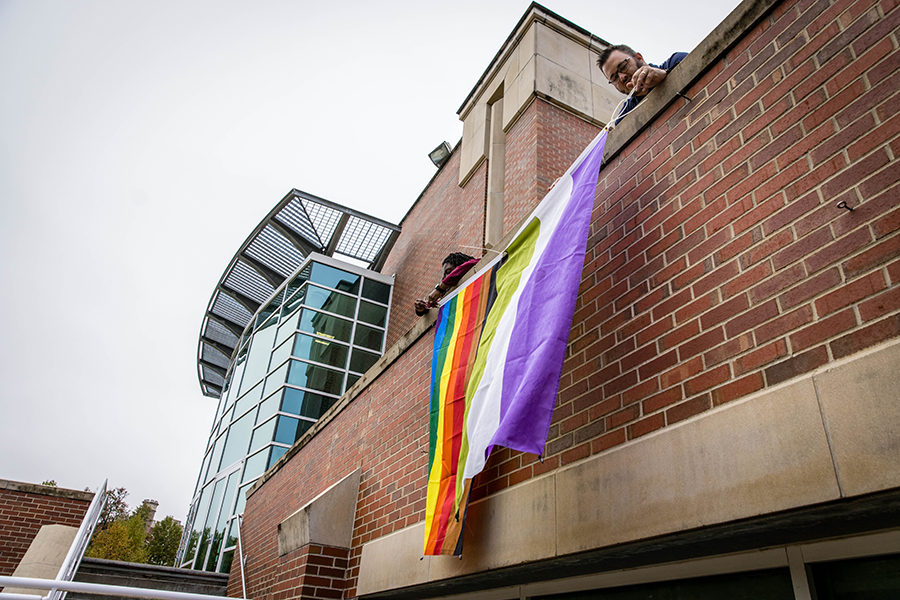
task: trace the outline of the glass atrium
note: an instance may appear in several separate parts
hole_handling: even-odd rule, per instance
[[[199,381],[204,395],[219,399],[178,554],[177,567],[229,573],[237,544],[239,517],[243,512],[246,491],[383,355],[393,279],[378,272],[400,231],[397,226],[294,189],[262,221],[238,250],[213,292],[201,329],[197,361]]]
[[[383,354],[392,286],[392,279],[315,253],[257,314],[241,338],[241,345],[225,384],[200,473],[195,501],[190,515],[180,567],[229,573],[237,541],[237,515],[242,513],[247,489],[297,441]]]

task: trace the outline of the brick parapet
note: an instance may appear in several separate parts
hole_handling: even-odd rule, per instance
[[[683,91],[688,98],[661,104],[655,114],[645,105],[623,122],[619,141],[611,137],[612,159],[601,171],[582,281],[552,424],[542,462],[538,457],[498,448],[473,484],[473,500],[651,433],[900,335],[900,210],[897,206],[900,140],[899,11],[893,2],[787,0],[754,17],[720,56],[712,54]],[[432,334],[427,331],[275,471],[247,501],[243,537],[248,554],[248,595],[263,600],[274,597],[278,571],[277,524],[347,473],[360,467],[362,474],[344,597],[354,597],[363,544],[423,520],[427,450],[427,412]],[[458,222],[463,207],[483,220],[484,171],[459,190],[437,178],[408,216],[390,264],[398,276],[392,319],[395,340],[416,321],[406,310],[434,276],[428,265],[467,240],[480,239],[481,221],[438,227],[450,215]],[[509,203],[538,201],[541,178],[550,179],[558,168],[553,161],[539,162],[543,146],[581,143],[589,128],[579,127],[569,140],[541,123],[570,123],[571,115],[536,100],[507,133]],[[430,235],[441,241],[439,250],[429,250]],[[854,211],[836,207],[843,201]]]
[[[56,524],[78,527],[83,519],[93,497],[94,493],[5,480],[0,480],[0,575],[11,576],[42,526]]]

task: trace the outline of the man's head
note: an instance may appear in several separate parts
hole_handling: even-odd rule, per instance
[[[474,258],[466,254],[458,252],[455,252],[448,255],[442,262],[443,273],[445,277],[451,273],[455,268]]]
[[[629,94],[631,89],[628,84],[637,69],[645,65],[642,55],[625,44],[607,47],[600,55],[597,63],[604,75],[615,88],[622,93]]]

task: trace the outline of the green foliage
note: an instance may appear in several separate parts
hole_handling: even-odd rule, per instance
[[[182,526],[172,516],[169,516],[153,525],[147,543],[147,562],[155,565],[174,566],[176,555],[183,532]]]
[[[97,524],[98,531],[102,531],[106,529],[116,521],[129,518],[129,511],[125,499],[129,492],[123,487],[107,489],[106,499]]]
[[[128,562],[141,563],[147,562],[146,534],[147,522],[150,508],[146,505],[142,505],[131,514],[128,518],[115,520],[104,529],[95,534],[85,554],[89,557]]]
[[[182,526],[170,516],[151,526],[151,507],[145,503],[130,512],[124,498],[128,495],[127,489],[119,487],[108,491],[106,501],[96,530],[84,555],[89,557],[128,562],[173,566],[182,533]]]
[[[49,487],[57,487],[58,485],[56,481],[52,479],[49,479],[42,482],[41,485]]]

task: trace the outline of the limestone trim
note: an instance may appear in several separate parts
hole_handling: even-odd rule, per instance
[[[0,479],[0,490],[12,491],[32,494],[85,501],[90,502],[94,496],[94,492],[76,490],[7,480]]]
[[[359,577],[359,594],[418,585],[595,550],[811,507],[900,488],[900,447],[893,443],[892,427],[900,417],[895,391],[900,388],[900,339],[825,366],[806,376],[761,391],[591,457],[524,482],[469,505],[466,545],[461,560],[427,557],[421,562],[423,523],[364,544]],[[819,558],[833,554],[833,547],[812,544]],[[386,569],[382,557],[389,557],[394,569]],[[836,464],[845,483],[839,489]],[[890,544],[900,544],[900,537],[894,536]]]

